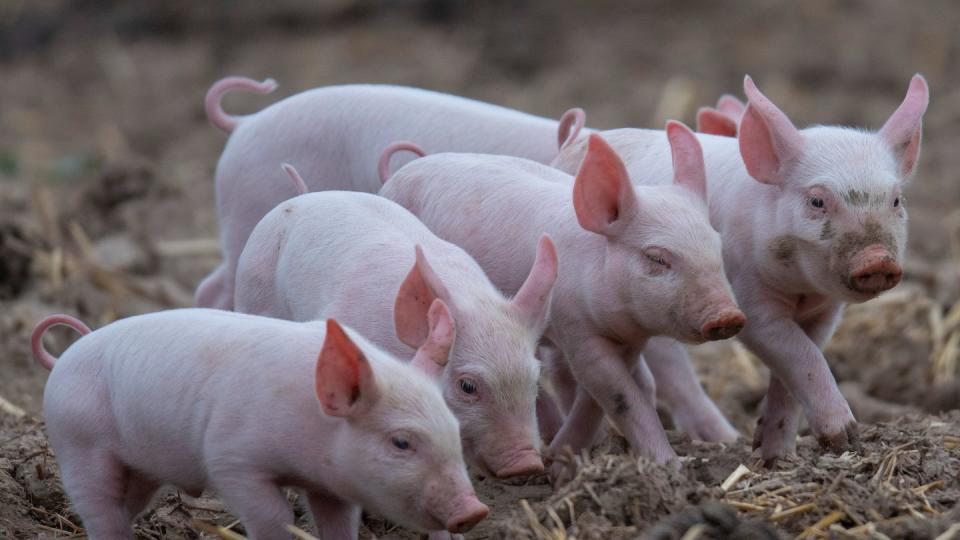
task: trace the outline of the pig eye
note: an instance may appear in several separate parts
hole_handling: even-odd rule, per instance
[[[644,254],[650,261],[658,265],[670,269],[671,265],[667,258],[666,254],[658,248],[653,248],[645,251]]]
[[[395,447],[400,450],[407,450],[410,448],[410,444],[408,440],[402,437],[393,437],[391,441],[394,446]]]
[[[810,203],[814,208],[821,209],[824,207],[824,201],[822,198],[818,197],[813,197],[810,199]]]
[[[900,197],[896,197],[893,203],[893,207],[897,209],[900,205]]]
[[[471,395],[475,394],[477,390],[476,384],[474,382],[467,379],[460,379],[459,382],[460,389],[466,394]]]

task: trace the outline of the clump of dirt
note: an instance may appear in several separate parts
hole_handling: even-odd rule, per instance
[[[5,221],[0,224],[0,300],[9,300],[17,297],[29,284],[30,267],[33,257],[33,252],[26,234],[20,226],[13,222]]]
[[[682,540],[688,534],[707,540],[776,540],[781,538],[772,525],[753,519],[743,519],[733,507],[715,502],[708,502],[702,505],[690,508],[662,520],[646,532],[643,537],[649,540]]]

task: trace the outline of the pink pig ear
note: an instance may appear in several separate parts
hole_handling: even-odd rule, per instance
[[[541,332],[546,328],[553,288],[558,275],[558,258],[555,246],[549,235],[545,234],[539,240],[536,257],[532,268],[527,278],[513,299],[512,302],[526,325]]]
[[[917,73],[912,79],[906,95],[902,103],[880,130],[880,135],[892,149],[899,162],[900,173],[905,177],[909,178],[914,171],[919,156],[922,136],[922,119],[929,102],[929,91],[925,79]]]
[[[365,356],[334,319],[327,319],[325,340],[316,365],[316,393],[325,413],[330,416],[343,417],[351,417],[367,411],[378,400],[379,394],[371,367]]]
[[[455,323],[449,309],[442,300],[437,299],[431,304],[428,314],[429,333],[426,339],[416,352],[411,364],[425,373],[433,379],[439,379],[449,359],[449,354],[455,340],[456,334]]]
[[[418,348],[425,342],[429,333],[428,311],[431,305],[438,297],[449,301],[449,294],[427,261],[419,244],[415,249],[416,259],[414,265],[401,285],[396,298],[394,309],[394,322],[397,335],[402,342],[413,348]]]
[[[578,137],[585,123],[585,112],[580,108],[571,108],[562,115],[558,125],[558,148],[562,150],[564,148]]]
[[[737,123],[731,118],[715,109],[707,107],[703,107],[698,110],[696,119],[697,131],[703,133],[729,137],[736,137],[737,131]]]
[[[751,78],[747,76],[744,81],[744,87],[749,103],[740,122],[738,138],[742,158],[750,175],[759,182],[774,185],[782,184],[786,173],[801,157],[803,149],[802,135],[782,111],[757,89]]]
[[[587,151],[576,176],[573,191],[573,200],[576,216],[581,226],[589,231],[608,236],[614,235],[619,229],[618,224],[626,217],[637,211],[638,205],[635,192],[623,163],[620,158],[602,137],[596,134],[590,134]]]
[[[723,94],[718,100],[716,109],[721,113],[731,119],[736,123],[739,121],[746,109],[746,104],[733,95],[727,94]]]
[[[674,170],[674,183],[689,189],[706,202],[707,198],[706,177],[704,159],[701,146],[695,134],[686,126],[679,122],[670,120],[665,127],[671,150]]]

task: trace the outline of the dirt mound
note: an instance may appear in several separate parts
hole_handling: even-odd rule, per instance
[[[817,536],[829,531],[860,538],[879,532],[891,537],[932,538],[949,527],[951,512],[960,494],[960,436],[960,412],[936,418],[910,417],[894,423],[864,426],[861,433],[862,454],[824,455],[811,436],[799,439],[797,455],[780,461],[773,470],[764,469],[745,443],[727,445],[692,442],[681,438],[673,441],[684,464],[680,471],[606,448],[577,459],[580,468],[574,479],[541,502],[521,502],[522,509],[497,522],[497,538],[553,539],[558,538],[635,538],[645,530],[648,538],[680,538],[693,527],[717,537],[777,538],[777,530],[791,535]]]

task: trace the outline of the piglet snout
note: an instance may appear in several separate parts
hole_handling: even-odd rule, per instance
[[[863,249],[851,259],[850,271],[848,283],[851,288],[859,293],[877,294],[893,288],[898,284],[902,276],[902,270],[889,250],[882,245],[874,244]]]
[[[517,454],[514,458],[498,469],[494,472],[498,478],[509,478],[513,477],[526,476],[543,472],[544,466],[540,456],[535,450],[531,449]]]
[[[454,511],[450,518],[447,520],[446,527],[449,532],[457,534],[467,532],[486,517],[489,513],[489,508],[481,502],[472,494],[464,496],[454,504]]]
[[[703,325],[700,330],[701,335],[704,339],[712,341],[728,339],[736,335],[743,327],[746,321],[745,315],[738,308],[730,308],[720,312]]]

